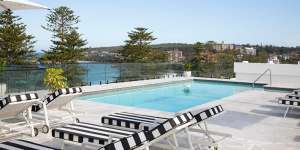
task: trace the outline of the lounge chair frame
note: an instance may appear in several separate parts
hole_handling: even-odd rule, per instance
[[[79,88],[81,92],[79,93],[75,92],[77,93],[61,94],[59,95],[49,102],[47,100],[51,95],[46,96],[41,102],[43,103],[38,106],[39,108],[38,110],[33,112],[33,118],[39,119],[41,120],[45,120],[45,124],[52,128],[64,124],[67,120],[71,120],[74,122],[78,121],[77,117],[83,114],[83,113],[74,109],[73,101],[74,99],[82,94],[82,92],[81,88]],[[55,115],[55,113],[59,113],[59,115]],[[66,113],[64,115],[60,114],[62,113]],[[74,89],[78,89],[76,88],[71,88]],[[67,89],[63,89],[61,90],[65,90]],[[44,109],[39,109],[41,108],[43,108]]]
[[[17,97],[21,97],[25,100],[19,101],[9,102],[1,109],[0,110],[0,128],[2,131],[1,135],[2,134],[1,138],[5,139],[14,136],[27,133],[29,131],[25,129],[28,129],[29,127],[31,136],[36,136],[38,133],[38,126],[44,126],[43,122],[36,120],[32,119],[31,109],[32,105],[39,102],[39,100],[37,94],[25,94],[25,95],[10,96],[5,98]],[[34,95],[34,98],[26,100],[25,98],[24,97],[29,97]],[[14,122],[10,122],[11,120],[15,120]]]

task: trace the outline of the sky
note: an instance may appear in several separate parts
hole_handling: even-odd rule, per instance
[[[211,40],[219,42],[224,41],[225,43],[246,44],[246,43],[255,44],[286,46],[300,46],[300,0],[31,0],[31,1],[45,5],[50,8],[55,8],[61,6],[66,6],[74,10],[76,15],[80,16],[79,31],[88,43],[88,47],[98,47],[122,45],[127,38],[127,33],[137,27],[144,27],[149,28],[157,39],[153,44],[164,43],[194,43],[198,41],[205,42]],[[23,10],[14,12],[23,18],[23,22],[27,25],[28,33],[34,35],[36,41],[35,50],[48,50],[51,44],[51,34],[40,27],[46,24],[46,15],[50,12],[46,10]]]

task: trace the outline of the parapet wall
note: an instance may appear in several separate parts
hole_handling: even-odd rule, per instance
[[[272,73],[272,85],[277,86],[296,88],[300,88],[300,65],[294,64],[278,64],[258,63],[241,63],[237,62],[235,63],[234,64],[234,71],[236,74],[236,80],[246,81],[248,82],[252,82],[260,76],[265,70],[270,69]],[[269,84],[269,73],[266,73],[258,82],[262,83],[266,83]]]

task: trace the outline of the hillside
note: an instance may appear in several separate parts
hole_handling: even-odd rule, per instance
[[[158,44],[152,45],[152,46],[161,50],[162,51],[167,51],[171,50],[178,49],[182,51],[184,56],[189,59],[192,57],[194,51],[193,46],[192,44],[178,43],[161,43],[163,44]],[[122,49],[122,46],[114,46],[112,47],[104,47],[90,48],[86,51],[88,52],[90,51],[102,53],[100,52],[112,52],[114,53]]]

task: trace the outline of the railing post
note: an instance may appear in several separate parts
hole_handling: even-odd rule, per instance
[[[257,77],[259,78],[257,78],[253,81],[252,86],[254,88],[256,82],[262,77],[269,71],[270,74],[269,81],[270,82],[269,85],[272,86],[272,73],[271,69],[267,68],[269,69],[267,69],[261,74],[259,74],[261,75]]]

